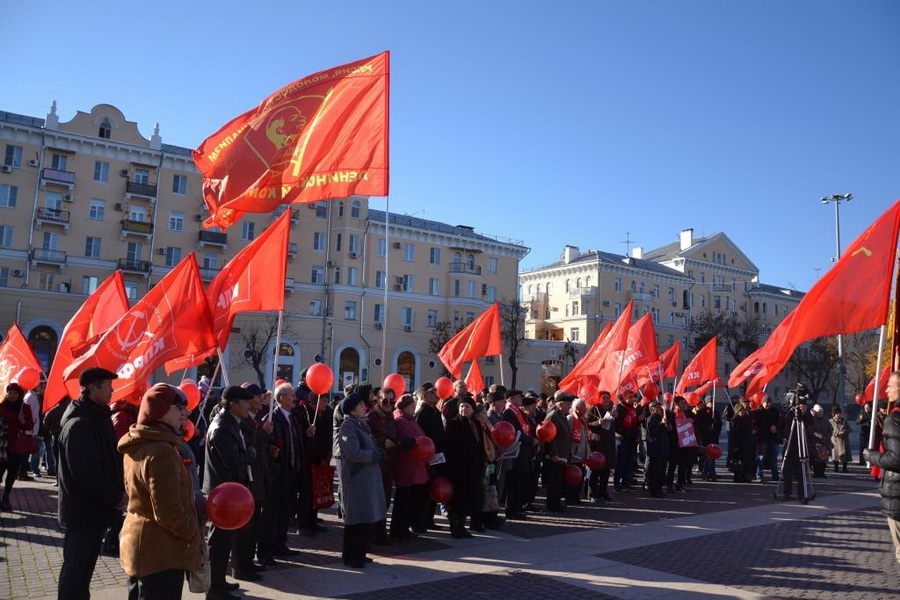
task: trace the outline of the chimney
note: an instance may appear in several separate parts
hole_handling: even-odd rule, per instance
[[[632,250],[632,257],[636,259],[643,259],[643,247],[639,246],[635,246]]]
[[[580,251],[578,247],[569,245],[565,245],[562,258],[565,264],[568,264],[580,256]]]
[[[681,231],[680,236],[680,250],[685,250],[693,245],[693,228],[689,228]]]

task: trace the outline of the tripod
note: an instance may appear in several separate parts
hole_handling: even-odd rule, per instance
[[[774,491],[775,498],[780,499],[785,496],[785,491],[790,492],[790,488],[786,488],[786,482],[793,488],[794,471],[798,471],[798,496],[803,504],[808,504],[810,500],[814,500],[816,495],[810,473],[808,449],[805,424],[800,415],[799,408],[792,408],[793,418],[790,431],[784,451],[781,470],[781,476]]]

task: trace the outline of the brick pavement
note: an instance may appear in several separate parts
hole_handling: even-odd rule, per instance
[[[399,546],[379,550],[376,557],[383,571],[389,564],[415,561],[422,579],[435,579],[408,587],[427,585],[466,593],[472,582],[482,578],[486,589],[503,582],[502,589],[531,590],[550,584],[537,575],[537,564],[529,568],[526,560],[505,563],[485,559],[508,547],[521,551],[528,548],[515,542],[539,544],[534,551],[546,544],[556,544],[582,534],[609,536],[630,527],[695,518],[714,520],[717,516],[772,507],[771,485],[735,484],[722,480],[714,483],[697,482],[689,493],[672,494],[661,500],[650,499],[641,489],[614,495],[612,502],[574,507],[561,515],[540,512],[527,522],[508,523],[501,532],[477,536],[476,540],[453,540],[445,530]],[[17,512],[0,516],[0,599],[55,597],[56,581],[61,561],[62,537],[55,524],[56,489],[48,478],[34,482],[18,482],[12,498]],[[323,581],[337,573],[358,576],[339,565],[341,527],[332,511],[324,512],[330,532],[312,538],[290,537],[291,546],[302,550],[300,555],[268,572],[264,581],[271,587],[248,586],[255,598],[296,597],[313,578],[323,596]],[[714,586],[736,586],[769,594],[786,589],[799,598],[816,587],[796,582],[796,589],[783,585],[764,585],[763,574],[752,579],[704,578],[703,571],[692,570],[690,562],[661,572],[676,574],[686,580],[709,583]],[[702,550],[728,565],[729,547],[735,545],[735,534],[712,531],[695,542],[677,541],[669,551],[664,543],[650,554],[666,552],[677,556],[690,555],[694,543],[710,544]],[[851,494],[861,490],[871,493],[877,485],[857,467],[851,472],[816,481],[820,499]],[[91,587],[96,598],[120,598],[123,594],[126,579],[116,559],[102,556]],[[891,553],[883,548],[888,541],[883,521],[873,512],[863,515],[847,515],[873,538],[858,542],[888,564],[892,564]],[[757,528],[781,532],[790,541],[780,552],[787,553],[794,543],[808,545],[809,531],[776,524]],[[634,549],[622,555],[602,555],[604,563],[615,560],[637,568],[661,569],[657,563],[646,564],[633,557]],[[823,547],[846,553],[849,548],[829,534],[818,541]],[[384,592],[390,594],[408,573],[400,571],[385,579]],[[463,558],[475,567],[491,571],[465,576],[465,568],[452,562]],[[770,553],[759,553],[762,566],[771,566],[776,559]],[[853,569],[853,559],[833,564]],[[817,573],[800,573],[796,579],[818,577]],[[768,534],[754,533],[753,541]],[[822,527],[824,531],[841,531],[837,528]],[[432,593],[427,586],[419,595]],[[861,582],[858,588],[861,592],[868,584]],[[335,581],[349,581],[343,575]],[[790,584],[785,576],[779,583]]]

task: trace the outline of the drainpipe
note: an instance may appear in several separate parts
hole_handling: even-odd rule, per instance
[[[46,131],[44,127],[41,128],[41,145],[39,155],[35,189],[33,199],[33,204],[31,224],[29,229],[28,250],[29,255],[26,259],[25,277],[22,288],[27,288],[30,279],[31,261],[33,251],[34,231],[39,198],[40,182],[42,171],[44,152],[46,145]],[[18,318],[19,307],[17,307],[17,322]]]

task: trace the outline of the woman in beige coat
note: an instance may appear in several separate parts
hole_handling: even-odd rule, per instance
[[[850,425],[847,419],[843,417],[840,407],[834,406],[832,410],[833,415],[831,420],[832,434],[832,454],[831,456],[834,466],[835,473],[839,470],[839,463],[841,463],[843,468],[843,472],[848,472],[848,464],[852,459],[851,451],[849,442],[850,436]]]
[[[165,598],[180,599],[186,571],[198,570],[203,563],[200,523],[194,501],[194,491],[188,465],[180,452],[184,423],[187,414],[186,399],[179,389],[161,382],[149,389],[142,398],[137,421],[119,441],[118,449],[124,456],[125,487],[129,500],[120,540],[120,561],[129,578],[129,600]]]

